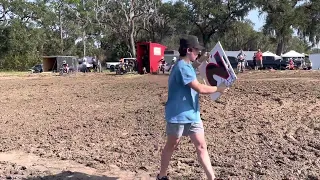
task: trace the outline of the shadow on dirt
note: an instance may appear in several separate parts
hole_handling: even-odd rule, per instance
[[[25,180],[116,180],[119,178],[115,177],[99,176],[90,175],[83,173],[77,172],[65,171],[55,175],[33,177],[27,178],[22,179]]]

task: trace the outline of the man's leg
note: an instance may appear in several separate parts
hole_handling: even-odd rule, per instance
[[[182,124],[167,123],[166,127],[167,139],[166,145],[162,151],[161,160],[161,166],[159,176],[159,178],[161,178],[165,176],[167,176],[167,169],[169,165],[171,157],[174,151],[177,147],[184,130],[184,125]]]
[[[172,155],[174,151],[177,147],[179,143],[180,139],[175,136],[168,135],[170,136],[167,137],[167,141],[165,146],[163,150],[162,149],[161,162],[161,167],[159,175],[160,178],[166,176],[167,176],[167,169],[169,165],[171,158]]]
[[[198,158],[199,161],[202,166],[203,167],[208,179],[209,180],[214,180],[215,178],[214,172],[211,164],[210,159],[208,152],[204,134],[204,132],[196,132],[189,135],[191,140],[193,143],[195,145]]]
[[[258,71],[260,67],[261,69],[261,61],[259,59],[257,62],[257,69]]]

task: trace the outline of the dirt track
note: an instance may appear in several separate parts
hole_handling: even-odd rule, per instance
[[[66,160],[77,163],[100,172],[110,172],[124,179],[125,170],[143,177],[147,175],[154,177],[158,171],[160,160],[160,152],[165,142],[164,121],[164,106],[167,96],[167,76],[163,75],[129,76],[115,76],[103,74],[92,74],[84,75],[79,74],[69,77],[0,77],[1,96],[0,139],[0,152],[7,152],[16,151],[33,154],[48,161],[59,160],[62,164]],[[265,72],[241,74],[235,86],[217,102],[213,102],[206,96],[201,95],[201,113],[205,128],[210,156],[217,176],[223,179],[307,179],[311,180],[320,179],[320,72],[314,71],[287,71],[283,72]],[[196,159],[194,148],[186,137],[184,138],[173,158],[169,172],[172,179],[204,179],[204,174]],[[22,160],[13,162],[7,161],[0,162],[0,179],[5,177],[36,179],[30,177],[45,176],[49,179],[59,179],[66,174],[53,176],[56,172],[49,168],[45,169],[24,164]],[[98,176],[105,173],[92,173]],[[121,168],[121,173],[114,170]]]

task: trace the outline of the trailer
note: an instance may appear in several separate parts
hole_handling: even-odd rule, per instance
[[[43,56],[43,72],[55,72],[53,73],[59,72],[61,67],[62,67],[63,61],[66,61],[67,64],[75,70],[73,71],[78,71],[78,61],[76,57],[74,56]]]
[[[166,48],[166,46],[157,43],[145,42],[139,42],[141,43],[137,43],[137,66],[138,72],[139,74],[150,73],[158,73],[159,68],[159,64],[164,57],[164,52]]]
[[[316,53],[318,54],[311,54],[310,53],[309,58],[312,64],[312,69],[315,70],[319,70],[320,68],[320,53]]]

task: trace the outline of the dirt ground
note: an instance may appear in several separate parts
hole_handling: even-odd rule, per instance
[[[0,99],[1,108],[0,125],[0,179],[25,179],[29,180],[44,179],[50,180],[61,179],[154,179],[159,168],[161,151],[165,142],[164,106],[167,98],[167,75],[134,75],[116,76],[108,74],[79,74],[63,77],[46,75],[18,76],[0,77],[1,94]],[[216,102],[210,101],[209,96],[201,95],[201,115],[204,123],[208,148],[213,166],[217,176],[222,179],[295,179],[315,180],[320,179],[320,71],[281,71],[273,72],[265,71],[240,74],[236,84]],[[183,138],[178,150],[174,153],[169,171],[171,179],[205,179],[204,173],[197,160],[194,148],[188,138]]]

